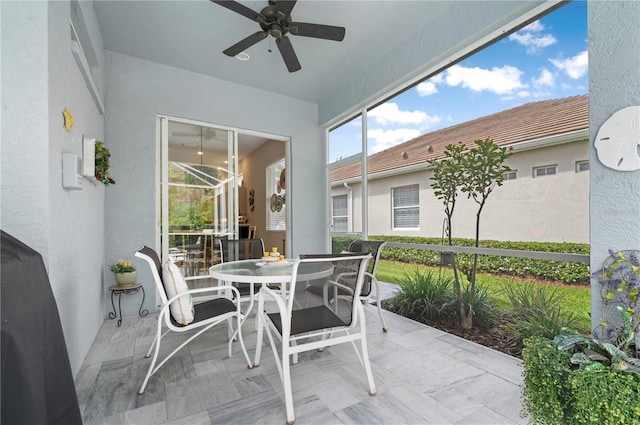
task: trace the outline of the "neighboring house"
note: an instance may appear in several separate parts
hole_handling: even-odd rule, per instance
[[[513,171],[506,174],[504,184],[490,195],[481,216],[480,239],[523,241],[576,242],[589,243],[589,128],[588,95],[534,102],[426,134],[368,157],[368,233],[374,235],[399,235],[441,237],[443,233],[444,204],[433,195],[427,160],[442,157],[446,146],[461,143],[472,148],[475,140],[489,138],[513,153],[506,163]],[[361,169],[359,163],[337,168],[331,175],[332,221],[334,232],[358,232],[361,228]],[[453,237],[474,238],[477,205],[461,193],[453,215]]]

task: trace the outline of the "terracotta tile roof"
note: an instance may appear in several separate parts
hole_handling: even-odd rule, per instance
[[[368,169],[369,174],[377,173],[423,163],[434,158],[442,157],[446,146],[452,144],[462,143],[472,148],[475,140],[490,138],[498,145],[507,145],[589,128],[588,105],[588,94],[572,97],[528,103],[517,107],[429,133],[369,156]],[[356,163],[334,170],[331,176],[332,182],[360,176],[360,164]]]

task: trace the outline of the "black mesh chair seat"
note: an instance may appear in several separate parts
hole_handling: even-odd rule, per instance
[[[172,323],[177,327],[192,326],[192,325],[202,321],[207,320],[213,317],[222,315],[236,311],[236,305],[231,300],[224,298],[218,298],[194,305],[194,320],[187,325],[183,325],[178,322],[171,316],[170,318]]]
[[[310,332],[324,329],[341,327],[350,325],[339,317],[326,306],[322,305],[301,310],[293,310],[291,318],[291,335],[298,335]],[[268,316],[280,334],[282,335],[282,325],[279,313],[270,313]]]
[[[376,305],[378,310],[378,314],[382,327],[383,332],[387,332],[387,328],[383,318],[381,305],[379,284],[375,276],[377,266],[382,250],[387,243],[384,241],[378,241],[356,240],[351,242],[346,253],[351,253],[355,254],[362,253],[370,253],[373,259],[368,263],[368,268],[365,274],[362,289],[360,295],[361,300],[367,305],[369,305],[369,299],[375,284],[376,290]],[[305,291],[311,295],[322,298],[323,296],[323,288],[315,286],[309,286]],[[351,295],[347,291],[342,288],[337,288],[337,295],[339,298]],[[328,295],[329,301],[333,299],[335,293],[331,291]]]

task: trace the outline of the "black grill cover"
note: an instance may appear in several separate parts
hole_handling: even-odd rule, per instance
[[[6,425],[82,424],[82,421],[66,346],[57,307],[41,255],[5,232],[1,231],[0,247],[1,255],[1,342],[1,424]]]

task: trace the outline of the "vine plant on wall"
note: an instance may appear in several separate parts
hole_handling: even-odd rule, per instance
[[[95,145],[95,178],[106,186],[110,184],[115,184],[115,180],[110,177],[109,170],[110,164],[109,166],[110,153],[109,149],[105,147],[104,143],[96,140]]]

